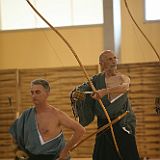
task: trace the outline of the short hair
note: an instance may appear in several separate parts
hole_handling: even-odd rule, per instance
[[[99,59],[99,63],[103,62],[105,55],[109,53],[114,53],[110,50],[105,50],[100,54]]]
[[[50,86],[48,81],[44,79],[36,79],[32,81],[31,84],[32,85],[39,85],[43,86],[45,90],[49,92],[50,90]]]

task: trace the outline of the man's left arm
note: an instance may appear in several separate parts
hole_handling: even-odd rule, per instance
[[[115,84],[115,86],[111,86],[107,87],[107,92],[110,93],[124,93],[128,91],[129,89],[130,82],[130,78],[129,77],[125,75],[121,75],[120,78],[120,79],[123,81],[116,86]]]
[[[67,158],[67,157],[69,154],[69,152],[72,148],[75,145],[80,141],[85,132],[85,128],[82,126],[76,121],[70,118],[66,113],[59,111],[58,115],[60,123],[60,125],[61,125],[72,130],[73,132],[73,133],[70,139],[67,143],[63,149],[60,153],[59,158],[61,160],[62,158],[62,160],[66,158]]]
[[[115,76],[108,79],[108,84],[110,84],[106,87],[108,88],[102,88],[104,89],[97,90],[96,94],[95,94],[91,97],[95,99],[101,98],[106,95],[113,94],[117,94],[117,95],[125,93],[128,91],[129,91],[130,79],[128,76],[124,75],[119,76],[119,74],[117,77]]]

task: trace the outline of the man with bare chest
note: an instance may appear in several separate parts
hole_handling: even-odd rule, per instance
[[[137,149],[135,137],[136,118],[135,116],[128,98],[128,94],[130,79],[128,76],[118,72],[117,67],[117,58],[115,54],[110,50],[105,50],[100,54],[99,59],[99,63],[101,67],[101,72],[91,77],[91,81],[96,88],[96,92],[90,95],[86,94],[82,99],[76,97],[76,92],[84,94],[85,92],[92,93],[91,88],[87,82],[85,82],[81,85],[76,87],[72,93],[73,98],[72,102],[73,104],[75,100],[74,108],[77,112],[75,113],[78,115],[80,123],[84,126],[88,125],[93,121],[95,116],[97,117],[97,127],[99,128],[103,126],[108,123],[108,121],[98,101],[100,98],[111,119],[113,119],[125,112],[128,111],[127,115],[117,123],[113,125],[113,129],[115,134],[115,137],[120,151],[121,157],[117,152],[114,145],[111,132],[108,130],[104,132],[97,134],[95,141],[94,149],[93,154],[93,160],[118,160],[122,159],[127,160],[140,160],[139,154]]]
[[[13,124],[10,129],[10,133],[12,134],[15,145],[16,156],[22,158],[26,158],[29,160],[70,160],[69,152],[72,147],[78,142],[79,142],[85,132],[85,130],[80,124],[73,120],[67,115],[63,112],[56,108],[50,105],[47,100],[50,93],[50,87],[48,81],[41,79],[37,79],[31,82],[31,93],[32,99],[34,106],[24,111],[21,115]],[[62,127],[70,128],[73,132],[72,136],[68,142],[69,143],[65,143]]]

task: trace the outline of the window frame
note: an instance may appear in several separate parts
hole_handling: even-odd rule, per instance
[[[159,23],[160,21],[160,19],[154,20],[147,20],[146,17],[146,0],[143,0],[143,11],[144,17],[143,15],[144,19],[144,22],[147,23]]]
[[[40,18],[39,17],[35,12],[33,16],[34,17],[35,17],[35,21],[31,21],[30,25],[26,26],[23,25],[23,20],[19,26],[18,25],[7,26],[7,24],[5,27],[5,23],[7,23],[7,22],[4,22],[4,25],[2,23],[4,18],[2,18],[2,10],[0,10],[0,31],[8,31],[21,30],[25,30],[42,29],[47,29],[50,27],[42,20],[39,20],[43,22],[42,23],[42,24],[38,21],[36,20]],[[81,19],[80,18],[80,23],[76,22],[76,18],[75,20],[72,20],[73,16],[69,19],[70,23],[65,23],[61,22],[57,25],[53,24],[55,27],[59,28],[70,27],[85,26],[102,25],[104,23],[103,12],[103,0],[102,0],[101,4],[98,6],[102,8],[97,15],[99,14],[98,18],[97,18],[96,22],[92,21],[84,22],[86,21],[81,21]],[[74,5],[71,3],[76,3],[72,0],[68,2],[72,5]],[[0,0],[0,9],[2,6],[2,1],[4,0]],[[36,3],[36,0],[35,1],[33,0],[33,2],[31,1],[32,4]],[[72,13],[74,10],[74,8],[71,7],[71,8],[73,11],[71,11]],[[51,24],[54,23],[49,20],[48,20]],[[40,14],[44,15],[40,10]],[[44,16],[46,19],[47,21],[47,18],[48,17]],[[28,5],[28,6],[30,9],[32,8]],[[95,1],[95,5],[97,2],[98,1]],[[77,13],[75,12],[74,14],[76,15]],[[8,22],[9,25],[10,25],[10,22]],[[45,13],[47,13],[46,10]],[[8,16],[7,14],[6,16]],[[102,18],[101,16],[102,14]],[[83,5],[83,2],[82,3]],[[36,6],[35,7],[36,9]],[[88,18],[89,20],[89,17]]]

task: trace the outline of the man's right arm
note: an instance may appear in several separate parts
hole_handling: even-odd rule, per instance
[[[20,124],[19,121],[21,121],[22,118],[23,120],[22,113],[21,115],[18,119],[17,118],[11,126],[9,130],[9,132],[12,138],[12,144],[13,142],[12,147],[12,148],[15,154],[15,156],[20,158],[21,157],[25,157],[27,158],[28,156],[23,150],[22,146],[18,145],[19,143],[18,144],[19,140],[18,138],[19,136],[17,135],[21,133],[21,129],[23,128],[22,125],[23,123]]]
[[[16,157],[21,158],[28,158],[27,152],[26,154],[23,150],[22,151],[16,142],[16,141],[13,137],[12,139],[12,143],[13,141],[12,148],[14,152]]]

